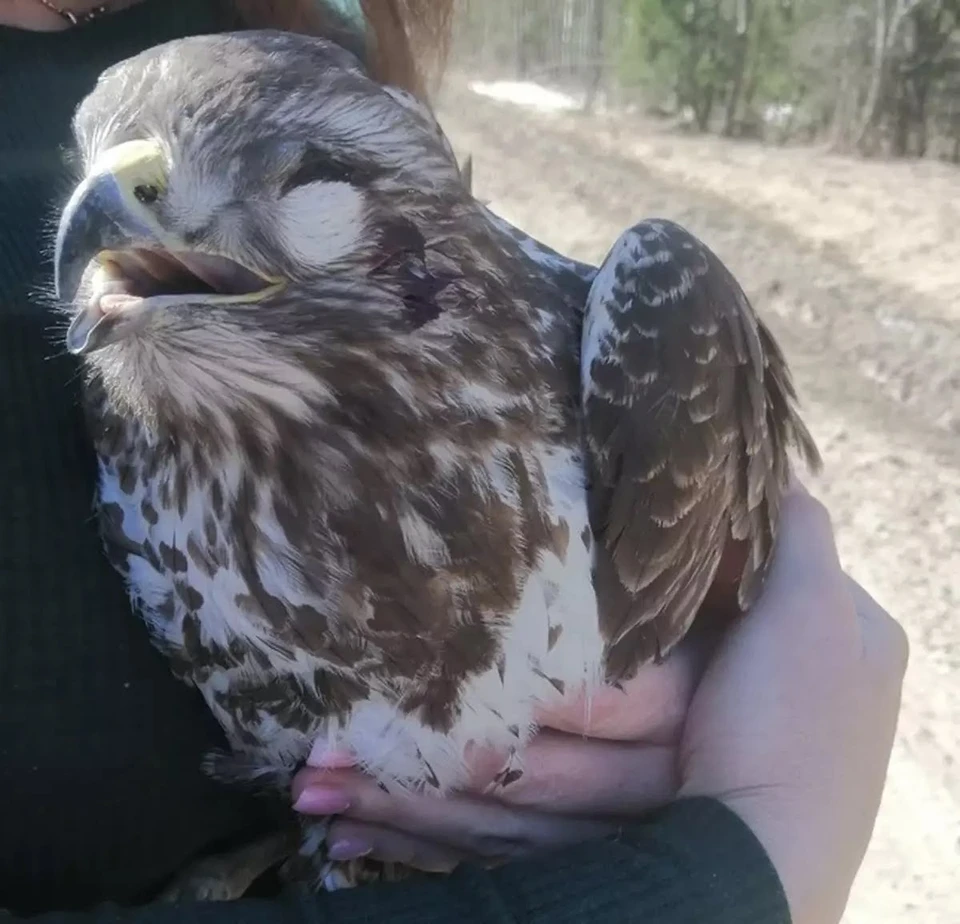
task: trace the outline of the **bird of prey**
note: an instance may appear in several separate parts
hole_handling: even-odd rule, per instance
[[[449,792],[464,784],[464,755],[470,741],[499,748],[519,765],[538,705],[629,678],[642,664],[667,655],[690,627],[730,542],[747,548],[738,599],[745,608],[755,598],[772,552],[792,448],[815,466],[817,449],[801,421],[784,356],[723,263],[696,237],[667,220],[644,220],[620,236],[599,269],[568,260],[508,225],[470,195],[449,143],[428,108],[406,93],[374,82],[350,53],[320,39],[266,31],[187,38],[153,48],[106,71],[75,113],[74,130],[83,174],[59,217],[55,286],[72,315],[66,344],[86,368],[85,405],[99,461],[98,507],[105,545],[155,641],[181,677],[199,690],[226,732],[234,756],[216,761],[219,772],[284,787],[318,741],[349,752],[386,788]],[[324,821],[312,820],[285,871],[315,888],[335,888],[384,871],[328,862],[323,849]]]

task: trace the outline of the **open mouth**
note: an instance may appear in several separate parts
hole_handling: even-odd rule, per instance
[[[91,279],[90,295],[85,308],[76,313],[67,333],[67,347],[73,354],[84,354],[100,348],[115,338],[121,319],[132,320],[145,316],[148,309],[203,303],[234,303],[257,302],[283,287],[283,282],[265,278],[229,258],[189,251],[174,252],[156,248],[126,248],[99,252],[95,260],[96,269]]]
[[[97,259],[100,270],[95,296],[99,308],[105,312],[121,310],[143,300],[164,297],[190,296],[202,300],[244,300],[264,294],[276,284],[236,262],[224,257],[194,252],[172,252],[156,249],[135,248],[126,250],[102,252]]]

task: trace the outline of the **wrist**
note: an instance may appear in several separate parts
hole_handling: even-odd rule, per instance
[[[815,821],[818,813],[815,800],[787,790],[782,786],[745,793],[738,793],[717,797],[719,801],[738,816],[752,832],[765,851],[779,878],[790,909],[792,924],[840,924],[849,896],[849,885],[856,871],[851,873],[836,852],[837,840],[826,841],[819,833],[826,829]]]
[[[681,798],[646,816],[642,824],[624,829],[624,839],[641,841],[651,834],[659,852],[669,847],[668,853],[675,861],[684,881],[684,892],[693,907],[699,908],[697,919],[716,924],[754,922],[769,924],[793,924],[788,905],[779,877],[764,848],[748,825],[718,798],[689,796]]]

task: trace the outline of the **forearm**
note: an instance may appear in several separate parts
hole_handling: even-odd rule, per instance
[[[179,906],[162,905],[78,914],[48,914],[32,920],[38,924],[334,924],[390,920],[391,924],[568,924],[596,918],[606,924],[639,921],[649,924],[708,921],[712,924],[789,924],[789,913],[777,875],[756,839],[738,817],[715,801],[701,799],[678,803],[642,823],[626,828],[617,840],[579,845],[537,859],[509,864],[494,870],[462,869],[451,876],[425,878],[394,885],[372,885],[313,898]]]

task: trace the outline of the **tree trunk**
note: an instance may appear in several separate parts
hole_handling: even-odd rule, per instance
[[[519,0],[516,10],[516,70],[519,80],[527,79],[531,74],[535,57],[537,53],[537,43],[539,39],[536,33],[538,22],[537,12],[532,7],[532,0]]]
[[[928,154],[930,131],[930,99],[933,79],[926,79],[917,86],[916,128],[917,132],[917,156],[924,157]]]
[[[896,114],[891,145],[891,153],[894,157],[901,158],[908,156],[910,149],[911,126],[913,119],[911,109],[911,96],[908,80],[902,73],[896,83],[897,87],[896,108]]]
[[[714,85],[701,88],[695,107],[695,115],[697,127],[700,132],[707,132],[709,128],[714,106],[715,92]]]
[[[748,113],[752,111],[760,77],[762,60],[761,45],[764,39],[765,28],[769,13],[768,7],[761,5],[755,16],[754,42],[748,44],[746,59],[744,87],[741,96],[742,110]]]
[[[732,79],[728,91],[727,107],[722,131],[725,136],[732,136],[736,131],[738,109],[743,90],[748,59],[749,41],[749,32],[752,16],[753,0],[738,0],[734,58]]]
[[[854,146],[860,148],[868,132],[873,126],[876,120],[887,76],[890,54],[897,40],[905,15],[925,0],[896,0],[892,13],[888,17],[887,10],[887,0],[876,0],[876,26],[874,54],[870,85],[866,101],[864,105],[858,130],[854,140]]]
[[[865,137],[874,122],[882,88],[886,61],[888,28],[887,19],[886,0],[876,0],[874,49],[870,84],[857,131],[853,139],[853,146],[858,148],[862,146]]]
[[[589,56],[590,60],[590,74],[585,96],[584,109],[588,112],[593,112],[601,89],[604,77],[606,19],[605,14],[606,0],[593,0],[593,18]]]

